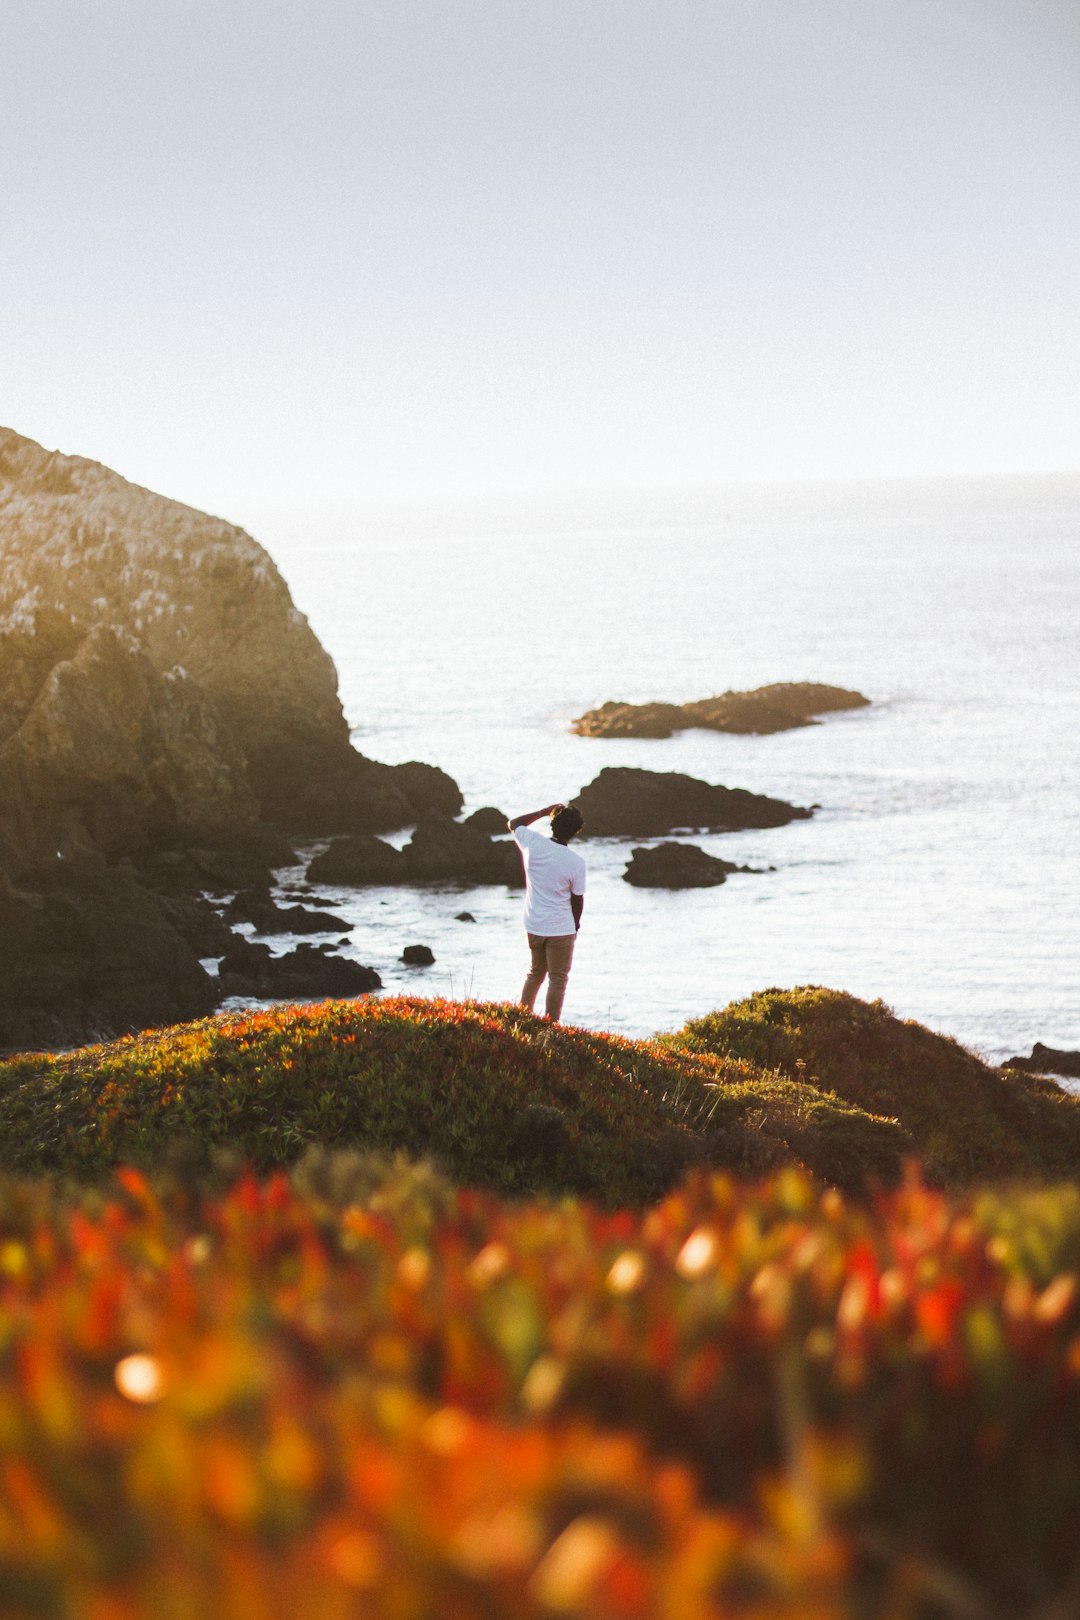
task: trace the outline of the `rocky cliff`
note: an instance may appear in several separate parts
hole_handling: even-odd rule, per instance
[[[389,830],[433,809],[456,814],[461,800],[451,779],[427,766],[385,767],[363,759],[350,745],[333,666],[267,552],[243,530],[137,486],[94,461],[47,452],[33,441],[0,428],[0,638],[4,680],[0,708],[0,746],[7,746],[27,723],[36,733],[20,743],[20,756],[50,757],[62,737],[65,820],[72,824],[84,720],[95,707],[115,712],[121,688],[138,685],[138,721],[108,741],[117,758],[84,759],[89,781],[86,817],[96,818],[98,767],[116,782],[119,754],[157,761],[156,778],[165,795],[149,815],[191,827],[202,795],[213,837],[219,826],[244,826],[255,816],[295,832]],[[104,627],[112,634],[110,646],[102,635],[83,653],[83,638]],[[146,770],[139,770],[139,802],[145,801]],[[99,703],[92,695],[99,674],[106,682]],[[185,758],[189,738],[199,758]],[[27,807],[36,815],[40,794]]]
[[[271,867],[292,860],[285,834],[373,833],[461,810],[460,792],[446,773],[416,762],[391,768],[365,759],[351,748],[333,667],[268,554],[243,530],[136,486],[98,463],[57,453],[0,428],[0,1046],[78,1040],[209,1009],[220,991],[199,960],[222,955],[232,937],[202,895],[266,881]]]

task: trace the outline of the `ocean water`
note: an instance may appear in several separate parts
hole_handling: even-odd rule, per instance
[[[1080,1048],[1080,479],[1059,478],[612,498],[328,520],[269,514],[256,528],[338,668],[341,694],[357,748],[389,763],[416,757],[445,767],[461,785],[468,809],[491,803],[511,815],[571,797],[606,764],[677,770],[818,807],[812,819],[779,829],[691,839],[726,859],[775,870],[732,877],[719,889],[673,893],[634,889],[622,881],[629,842],[588,840],[589,892],[564,1014],[569,1022],[636,1035],[677,1028],[690,1018],[764,987],[823,984],[877,999],[997,1060],[1034,1042]],[[353,923],[347,952],[377,967],[388,990],[514,1000],[526,968],[520,894],[502,890],[322,889]],[[696,730],[662,741],[581,739],[568,732],[571,718],[608,698],[684,700],[798,678],[858,688],[873,706],[775,737],[732,737]],[[406,943],[431,944],[436,966],[409,970],[397,960]]]

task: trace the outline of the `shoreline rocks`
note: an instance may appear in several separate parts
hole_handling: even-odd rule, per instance
[[[755,869],[734,864],[713,856],[696,846],[677,842],[671,842],[649,847],[636,847],[631,850],[631,859],[622,875],[624,881],[633,886],[674,890],[720,886],[730,874],[749,872]]]
[[[684,729],[699,728],[741,735],[763,735],[818,724],[817,715],[868,706],[871,700],[859,692],[820,683],[791,682],[776,683],[748,691],[731,691],[712,697],[683,704],[652,702],[638,704],[610,701],[577,717],[570,725],[574,734],[591,737],[664,739]]]
[[[300,904],[281,906],[272,898],[271,891],[267,888],[239,891],[224,909],[224,917],[231,922],[244,921],[252,923],[260,935],[292,933],[309,933],[314,934],[347,931],[352,925],[347,921],[331,913],[314,910]]]
[[[583,837],[661,837],[680,830],[717,832],[776,827],[812,816],[812,810],[742,789],[713,785],[682,773],[653,771],[624,767],[606,767],[573,801],[584,817]]]
[[[219,966],[219,982],[222,995],[272,999],[345,997],[363,994],[382,987],[381,977],[374,969],[335,954],[329,945],[316,946],[306,943],[276,957],[267,945],[234,935],[234,941]]]
[[[492,806],[485,806],[478,809],[465,818],[464,824],[490,836],[504,835],[508,828],[508,819],[502,811]]]
[[[508,840],[495,840],[468,820],[462,823],[446,817],[429,817],[418,823],[408,843],[400,850],[374,836],[352,836],[335,839],[326,851],[314,858],[307,871],[309,883],[335,883],[356,886],[455,884],[460,886],[501,885],[517,888],[524,886],[523,866],[516,846]]]

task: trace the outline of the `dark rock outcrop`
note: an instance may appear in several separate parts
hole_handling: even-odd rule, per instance
[[[1071,1051],[1051,1048],[1040,1042],[1035,1042],[1030,1057],[1015,1056],[1008,1059],[1000,1066],[1036,1074],[1049,1074],[1080,1079],[1080,1051]]]
[[[496,841],[474,827],[444,818],[427,818],[419,823],[403,852],[409,882],[448,882],[458,884],[503,884],[513,887],[524,886],[523,866],[517,845],[509,841]]]
[[[274,868],[297,865],[298,856],[289,843],[273,832],[258,827],[239,847],[211,850],[198,847],[140,853],[132,859],[142,881],[158,892],[185,894],[195,891],[210,891],[217,894],[245,889],[268,890],[269,874]]]
[[[670,889],[713,887],[724,883],[729,873],[747,870],[712,856],[696,846],[673,842],[651,847],[637,847],[631,850],[631,859],[623,874],[623,880],[634,886]]]
[[[100,863],[55,861],[54,867],[28,872],[25,887],[0,874],[0,1049],[64,1046],[102,1038],[117,1031],[193,1018],[212,1012],[218,998],[215,983],[200,964],[198,947],[186,939],[168,905],[149,893],[127,869],[108,869]]]
[[[335,839],[326,850],[314,857],[307,870],[308,882],[363,886],[394,884],[406,881],[403,854],[384,840],[371,835],[352,835]]]
[[[345,920],[331,913],[312,910],[302,905],[280,906],[273,899],[269,891],[256,889],[239,892],[225,909],[225,916],[231,919],[252,922],[259,934],[309,933],[316,934],[347,930],[351,925]]]
[[[455,781],[439,768],[413,761],[390,767],[350,751],[338,766],[329,768],[305,783],[294,802],[290,828],[301,834],[365,834],[391,831],[408,825],[424,815],[456,816],[462,807],[462,797]]]
[[[435,957],[430,947],[424,944],[413,944],[405,947],[402,952],[401,960],[408,965],[422,967],[434,965]]]
[[[302,997],[337,997],[358,995],[381,988],[381,978],[374,969],[334,954],[331,947],[303,944],[280,956],[274,956],[267,945],[237,936],[227,954],[219,964],[220,986],[225,995],[279,999]]]
[[[484,834],[498,836],[506,833],[508,826],[508,819],[501,810],[491,806],[485,806],[478,809],[465,818],[464,824]]]
[[[773,684],[747,691],[733,691],[680,705],[663,702],[635,704],[610,701],[574,719],[571,729],[581,736],[628,738],[664,738],[684,729],[701,728],[736,734],[766,734],[816,724],[816,715],[867,706],[871,701],[859,692],[817,683],[793,682]]]
[[[516,846],[507,840],[496,841],[467,821],[462,824],[447,817],[427,817],[418,824],[409,842],[400,851],[377,837],[357,836],[335,839],[326,851],[314,858],[308,870],[308,881],[362,886],[446,884],[473,885],[504,884],[515,888],[524,885],[523,866]]]
[[[313,996],[344,997],[366,993],[380,988],[382,982],[378,973],[372,968],[335,954],[330,948],[301,944],[291,951],[272,960],[269,972],[269,994],[278,998],[309,997]]]
[[[809,818],[811,810],[741,789],[712,785],[683,773],[663,773],[634,768],[606,767],[573,801],[584,817],[583,836],[660,837],[679,830],[730,831],[781,826],[794,820]]]

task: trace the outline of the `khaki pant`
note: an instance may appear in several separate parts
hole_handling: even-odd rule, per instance
[[[547,976],[548,982],[545,1011],[552,1020],[559,1020],[576,942],[576,933],[560,936],[541,936],[530,933],[527,936],[531,954],[531,966],[521,993],[521,1004],[531,1011],[541,985]]]

